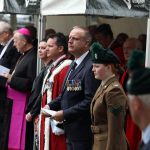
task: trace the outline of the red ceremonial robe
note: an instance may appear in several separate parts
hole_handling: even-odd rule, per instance
[[[45,123],[45,118],[43,117],[41,117],[40,138],[40,150],[67,150],[66,143],[66,139],[64,134],[60,135],[56,135],[53,133],[52,132],[50,127],[50,132],[49,137],[50,135],[49,141],[47,141],[46,136],[44,139]],[[64,58],[60,60],[59,61],[54,68],[53,71],[50,71],[51,73],[50,77],[48,78],[49,80],[51,76],[54,75],[53,81],[53,85],[51,91],[51,100],[55,99],[60,94],[62,87],[63,82],[67,72],[69,68],[70,63],[71,65],[71,60],[64,60]],[[47,89],[44,93],[42,101],[42,107],[44,107],[47,103],[47,98],[48,94]],[[47,142],[49,142],[49,148],[46,148],[48,144],[44,144]],[[56,69],[57,71],[54,74],[54,72]],[[63,67],[60,66],[62,65]],[[60,63],[61,61],[61,65]]]
[[[134,123],[131,117],[131,115],[128,109],[126,116],[125,129],[126,136],[128,140],[130,148],[130,150],[138,150],[139,143],[141,139],[141,132],[137,125]],[[124,88],[125,88],[128,76],[128,74],[126,70],[125,70],[123,74],[120,82]],[[126,90],[125,91],[126,93]]]

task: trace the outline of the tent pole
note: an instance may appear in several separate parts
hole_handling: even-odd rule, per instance
[[[16,30],[17,28],[17,15],[15,14],[10,14],[10,23],[12,27],[13,30]]]
[[[145,60],[145,65],[146,67],[150,68],[150,8],[149,8],[149,17],[147,22],[146,60]],[[150,7],[150,6],[149,6]]]
[[[41,15],[39,15],[38,20],[38,48],[39,46],[39,42],[41,39],[41,34],[42,34],[41,30],[41,26],[42,22],[41,23],[42,18],[41,20]],[[37,73],[36,74],[38,75],[41,69],[41,61],[38,57],[38,54],[37,56]]]
[[[39,19],[37,20],[39,20],[38,25],[38,46],[39,44],[39,40],[40,42],[43,38],[44,36],[45,38],[45,24],[46,20],[45,16],[39,15]],[[37,76],[41,70],[42,66],[41,58],[40,60],[38,57],[37,55]]]

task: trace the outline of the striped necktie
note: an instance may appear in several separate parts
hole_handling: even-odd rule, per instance
[[[67,80],[69,78],[72,73],[75,69],[77,65],[78,64],[74,61],[71,65],[71,68],[68,74]]]

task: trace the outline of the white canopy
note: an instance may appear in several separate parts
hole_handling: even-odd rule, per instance
[[[41,14],[44,15],[52,15],[67,14],[65,15],[72,14],[84,14],[86,9],[86,0],[42,0],[41,7]]]
[[[0,0],[0,5],[1,3],[0,8],[0,12],[3,12],[4,6],[4,0]]]
[[[142,1],[140,0],[116,0],[42,0],[41,3],[41,14],[44,15],[66,15],[79,14],[92,15],[109,16],[128,17],[134,17],[139,16],[137,17],[144,16],[148,16],[148,4],[147,4],[149,0]]]

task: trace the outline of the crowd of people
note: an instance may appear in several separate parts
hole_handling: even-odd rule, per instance
[[[0,20],[0,67],[3,67],[5,72],[0,71],[0,149],[3,150],[139,150],[148,150],[150,144],[149,128],[150,120],[148,115],[150,108],[148,100],[150,91],[148,87],[149,83],[149,79],[150,69],[145,68],[145,58],[146,34],[141,34],[138,38],[130,37],[125,33],[120,33],[114,40],[113,32],[110,25],[105,23],[98,26],[87,27],[74,26],[67,37],[63,34],[52,29],[46,30],[45,39],[41,40],[37,47],[36,28],[32,26],[27,26],[19,29],[13,32],[11,26],[6,22]],[[36,75],[37,56],[43,63],[40,73]]]

